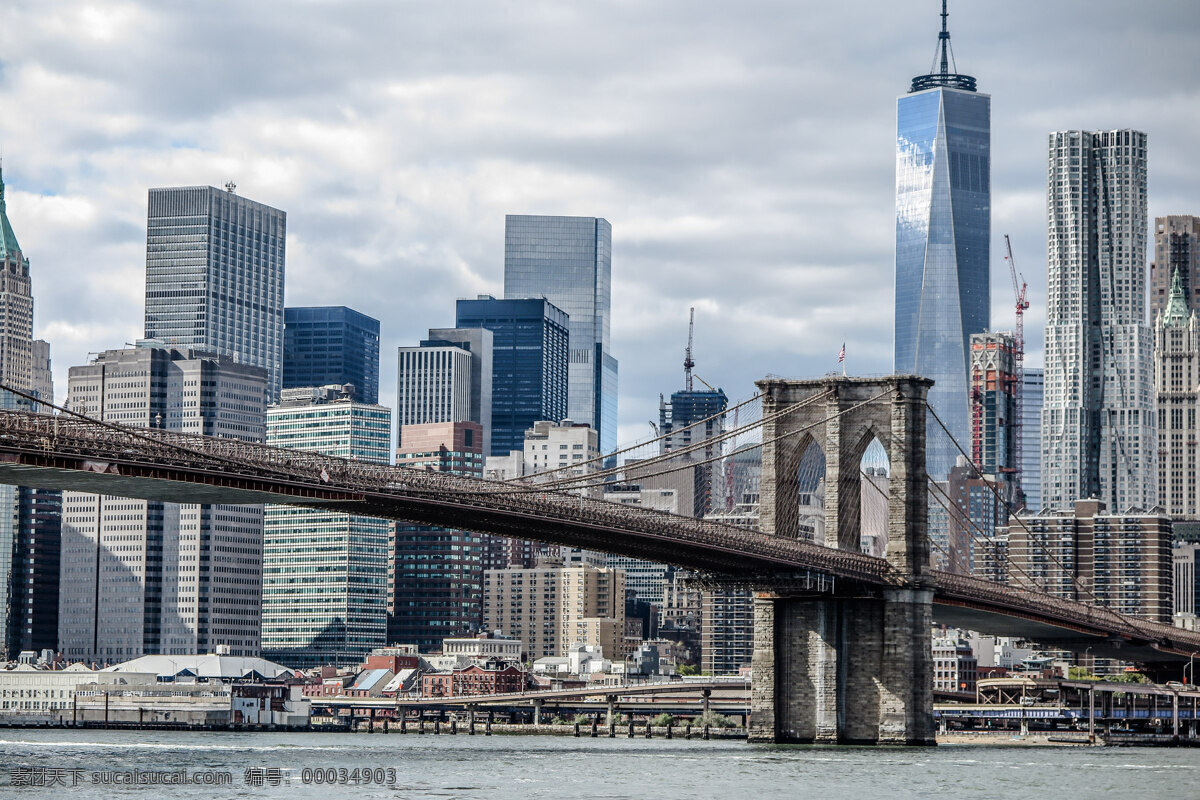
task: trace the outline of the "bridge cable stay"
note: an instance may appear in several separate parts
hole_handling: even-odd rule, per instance
[[[961,510],[944,489],[935,481],[930,480],[930,485],[941,497],[933,497],[949,516],[957,516],[960,521],[968,524],[968,530],[977,541],[984,544],[994,544],[995,538],[987,534],[977,523]],[[1080,583],[1078,577],[1071,574],[1049,551],[1045,553],[1058,566],[1064,577],[1069,576],[1071,581],[1080,592],[1091,596],[1097,607],[1109,608],[1092,590]],[[1023,568],[1008,562],[1006,568],[1012,572],[1018,573],[1028,580],[1031,587],[1038,587],[1039,581]],[[953,563],[953,557],[931,538],[931,542],[947,557],[948,563]],[[964,574],[975,574],[969,568]],[[1009,585],[994,580],[999,585]]]
[[[648,440],[636,442],[621,449],[583,461],[579,461],[566,465],[526,475],[509,478],[504,482],[527,482],[531,478],[551,475],[556,473],[580,468],[592,464],[605,461],[611,458],[645,448],[656,443],[663,442],[668,438],[721,418],[730,412],[734,412],[748,405],[761,400],[762,394],[758,392],[749,398],[740,402],[734,406],[684,427],[678,428]]]
[[[1062,571],[1064,575],[1072,575],[1072,581],[1079,589],[1092,596],[1095,601],[1102,606],[1107,607],[1093,592],[1082,585],[1072,571],[1067,569],[1039,538],[1029,528],[995,486],[992,481],[986,478],[950,433],[944,423],[930,406],[929,412],[958,451],[966,459],[975,475],[983,480],[984,485],[1000,504],[1010,521],[1015,520],[1025,533],[1029,535],[1031,542],[1036,542],[1044,555]]]
[[[676,450],[661,452],[657,455],[636,461],[640,477],[642,467],[679,459],[679,457],[701,449],[709,449],[717,444],[734,439],[750,431],[760,428],[763,424],[791,413],[809,404],[828,396],[829,391],[775,412],[768,416]],[[599,478],[605,478],[622,474],[632,465],[627,462],[618,466],[581,475],[536,483],[540,487],[573,487],[577,484],[598,485],[594,482]],[[567,469],[576,469],[587,463],[593,463],[606,457],[588,462],[575,462],[548,472],[537,473],[526,477],[521,480],[528,484],[528,479]],[[642,448],[665,437],[624,449],[623,453]],[[694,466],[703,462],[687,461],[680,469]],[[725,411],[707,419],[711,420],[724,416]],[[725,458],[725,454],[716,458]],[[708,420],[700,420],[700,424]]]
[[[1128,633],[1154,638],[1148,631],[1146,621],[1124,615],[1103,604],[1087,606],[1104,611],[1121,624]],[[1019,592],[1021,597],[1047,593],[1042,590],[1011,585],[997,581],[991,581],[976,575],[966,576],[974,580],[984,580],[1009,592]],[[975,522],[963,514],[962,518],[975,528],[974,536],[985,541],[990,539]],[[930,536],[930,544],[946,558],[948,562],[953,563],[953,556]],[[1023,575],[1029,580],[1031,587],[1036,587],[1037,583],[1023,568],[1017,567],[1012,571]],[[883,498],[886,503],[887,497],[882,488],[873,482],[867,481]],[[954,511],[940,498],[934,498],[950,515]],[[948,496],[933,480],[929,483],[949,500]]]
[[[890,389],[800,428],[782,433],[770,439],[747,445],[728,454],[721,454],[697,461],[689,461],[664,469],[643,474],[639,471],[638,478],[655,477],[717,462],[738,454],[755,450],[765,445],[799,435],[853,411],[890,394]],[[569,481],[564,480],[548,484],[530,485],[525,491],[532,493],[549,489],[561,491],[596,487],[605,485],[604,476],[621,472],[621,468],[588,474]],[[639,467],[650,462],[655,464],[673,461],[680,455],[698,449],[714,440],[707,441],[645,461],[637,462]],[[802,404],[792,405],[793,410],[798,409]],[[768,421],[782,414],[777,414],[767,418]]]

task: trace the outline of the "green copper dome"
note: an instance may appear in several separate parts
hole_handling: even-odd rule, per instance
[[[11,256],[15,259],[21,251],[6,212],[5,192],[2,174],[2,168],[0,168],[0,253],[5,257]]]

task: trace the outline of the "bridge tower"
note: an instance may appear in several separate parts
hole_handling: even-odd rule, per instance
[[[803,594],[782,587],[758,593],[755,602],[753,675],[750,738],[756,741],[933,745],[931,636],[933,585],[931,580],[927,522],[928,505],[925,442],[927,393],[933,381],[913,375],[865,379],[839,376],[803,381],[768,379],[756,383],[763,394],[763,465],[760,491],[762,532],[786,538],[799,537],[800,463],[810,447],[819,447],[825,458],[825,547],[860,552],[860,459],[875,438],[890,456],[886,558],[892,570],[886,586],[869,586],[840,581],[834,593]]]

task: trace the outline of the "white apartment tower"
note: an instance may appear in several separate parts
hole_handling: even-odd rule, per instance
[[[259,655],[263,506],[178,504],[64,491],[62,503],[61,584],[59,603],[59,648],[70,661],[120,662],[146,654],[189,654],[213,652],[218,645],[228,645],[231,655]],[[265,432],[267,370],[222,356],[150,346],[102,352],[88,365],[70,368],[67,407],[105,422],[261,442]]]
[[[1070,507],[1079,498],[1098,498],[1117,511],[1133,506],[1151,509],[1157,502],[1152,337],[1146,318],[1147,177],[1146,134],[1124,129],[1099,132],[1076,130],[1050,133],[1048,171],[1048,288],[1045,342],[1045,393],[1042,417],[1042,507]]]

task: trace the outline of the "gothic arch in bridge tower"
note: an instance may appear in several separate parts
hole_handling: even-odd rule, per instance
[[[808,381],[763,380],[757,384],[763,393],[764,438],[761,495],[761,528],[763,532],[790,538],[803,538],[799,508],[804,504],[800,476],[810,447],[817,445],[824,455],[824,545],[853,552],[861,551],[862,459],[871,442],[877,439],[888,458],[886,532],[888,561],[903,574],[922,573],[928,569],[928,546],[925,531],[928,499],[925,488],[925,400],[931,381],[913,376],[863,379],[840,377]]]

